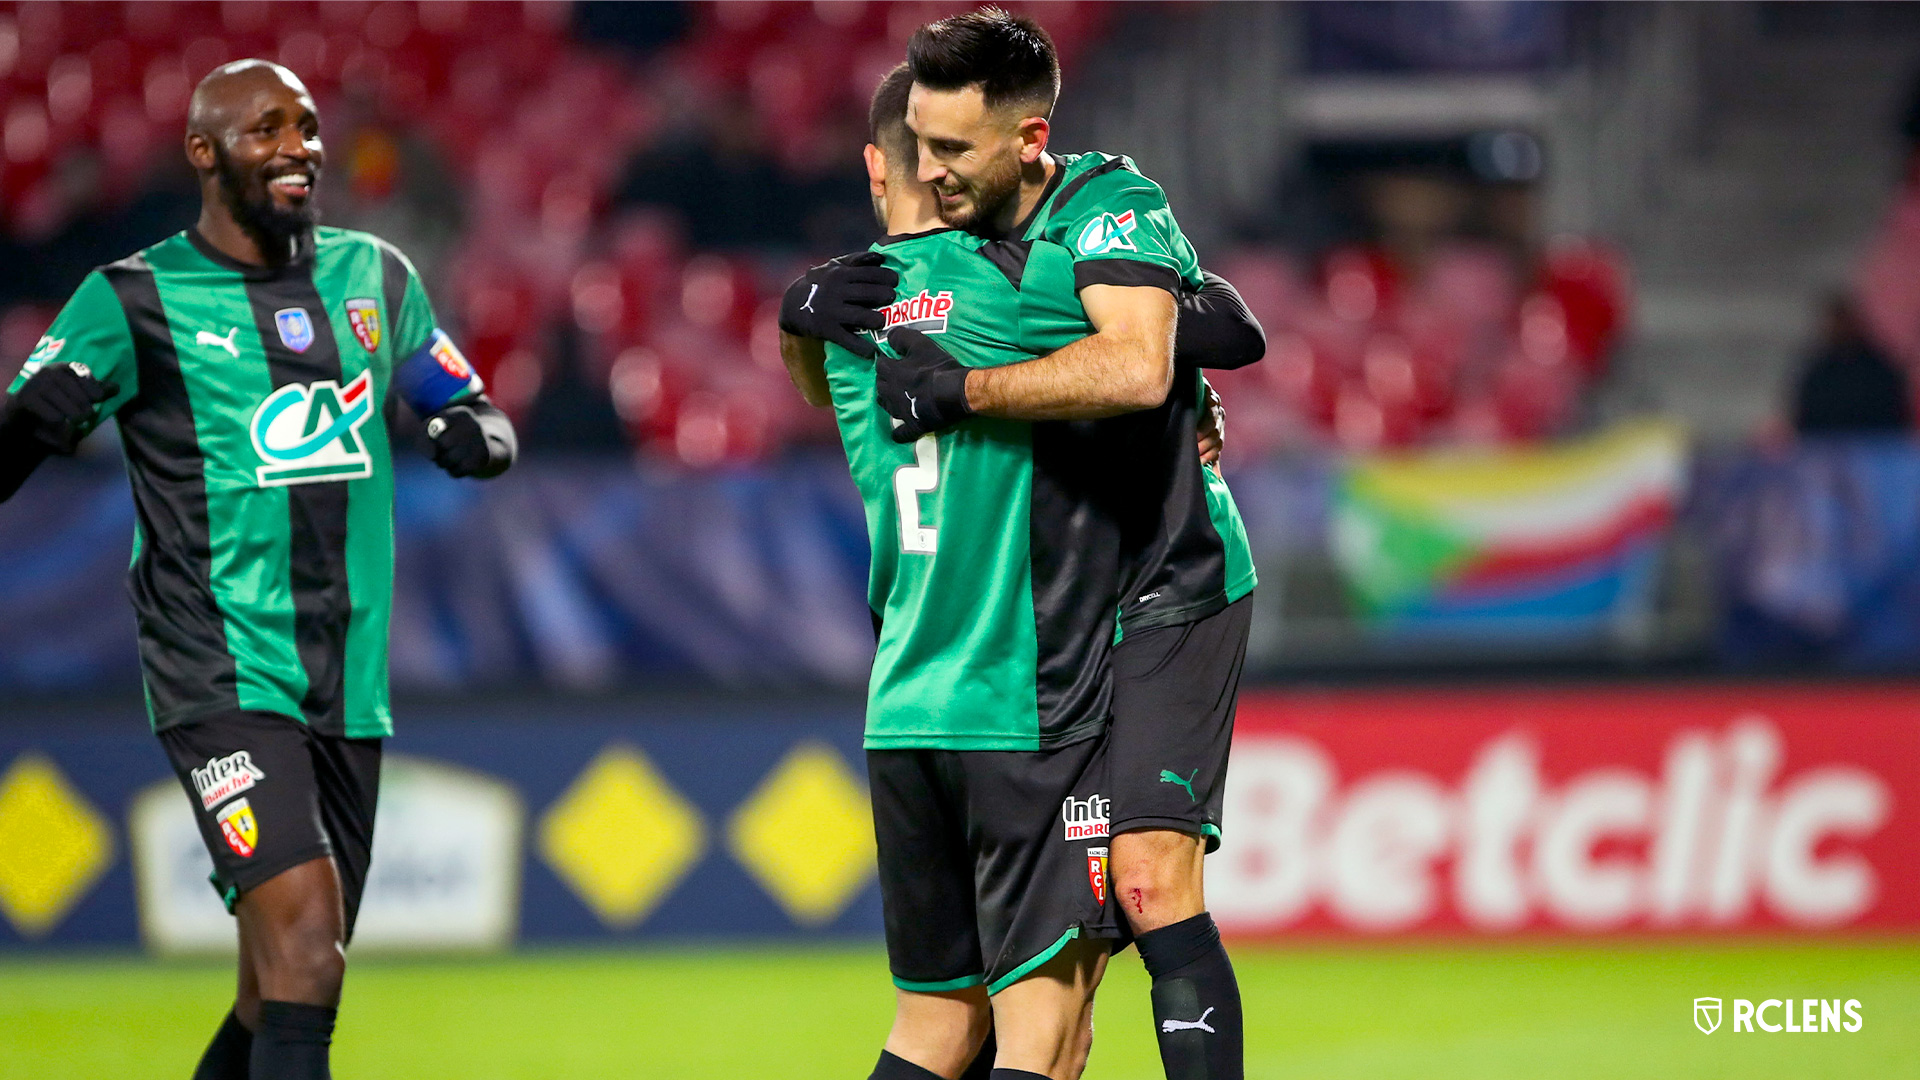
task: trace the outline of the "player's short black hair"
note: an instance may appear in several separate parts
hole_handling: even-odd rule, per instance
[[[917,166],[917,143],[905,120],[908,100],[914,77],[907,63],[901,63],[886,75],[874,91],[868,113],[869,141],[885,154],[890,168],[897,171],[904,168],[911,174]]]
[[[1049,35],[1035,20],[990,6],[920,26],[908,42],[908,62],[916,82],[935,90],[950,91],[980,85],[987,109],[996,109],[1011,102],[1034,106],[1032,115],[1049,116],[1059,93],[1060,75],[1056,51]]]

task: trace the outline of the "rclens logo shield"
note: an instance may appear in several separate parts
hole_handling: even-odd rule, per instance
[[[349,322],[356,339],[369,354],[377,350],[382,340],[382,326],[379,309],[376,301],[370,298],[357,298],[346,301],[345,308]]]
[[[1712,1034],[1720,1025],[1722,1018],[1722,1001],[1718,998],[1703,997],[1694,999],[1694,1021],[1698,1029],[1707,1034]]]
[[[362,478],[372,475],[371,457],[358,431],[373,414],[370,371],[364,371],[342,387],[334,380],[281,386],[256,409],[250,425],[251,442],[264,463],[257,470],[258,486],[267,487]]]
[[[1108,847],[1088,847],[1087,851],[1088,871],[1089,881],[1097,902],[1102,904],[1106,902],[1108,874]]]
[[[230,804],[218,814],[218,823],[223,837],[230,849],[243,858],[250,857],[258,846],[258,825],[247,798],[242,797]]]

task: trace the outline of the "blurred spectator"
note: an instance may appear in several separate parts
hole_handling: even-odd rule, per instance
[[[1873,342],[1909,371],[1920,365],[1920,76],[1912,87],[1898,127],[1906,145],[1902,187],[1861,264],[1854,283],[1860,319]]]
[[[1830,299],[1821,342],[1809,358],[1796,386],[1794,401],[1794,429],[1802,436],[1903,432],[1912,428],[1912,409],[1907,374],[1869,340],[1851,301],[1842,295]]]

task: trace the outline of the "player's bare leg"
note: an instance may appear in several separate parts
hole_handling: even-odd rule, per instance
[[[1205,909],[1203,891],[1204,843],[1201,837],[1169,829],[1143,829],[1120,833],[1111,838],[1111,862],[1115,893],[1136,936],[1201,914]]]
[[[985,986],[973,986],[956,990],[934,992],[896,991],[896,1016],[885,1046],[886,1052],[948,1080],[959,1078],[978,1053],[991,1028],[992,1015]]]
[[[1002,990],[992,998],[994,1029],[998,1045],[994,1068],[995,1076],[1011,1071],[1058,1080],[1076,1080],[1084,1070],[1091,1045],[1092,999],[1105,970],[1109,952],[1106,941],[1075,939],[1030,976]]]
[[[1203,1077],[1207,1080],[1240,1080],[1244,1072],[1242,1013],[1236,977],[1204,902],[1204,838],[1168,829],[1143,829],[1117,833],[1110,842],[1114,891],[1136,936],[1136,945],[1152,977],[1153,1013],[1165,1071],[1169,1077]]]
[[[255,1080],[328,1077],[328,1047],[345,971],[345,922],[338,874],[331,859],[323,857],[294,866],[241,895],[234,908],[240,939],[239,975],[234,1016],[252,1034],[248,1070],[235,1075]],[[220,1075],[206,1072],[207,1061],[195,1080]]]

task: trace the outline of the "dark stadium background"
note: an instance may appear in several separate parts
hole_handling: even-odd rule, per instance
[[[1261,574],[1224,847],[1208,870],[1213,909],[1248,957],[1249,1075],[1892,1076],[1911,1068],[1920,1014],[1912,951],[1920,907],[1920,453],[1911,428],[1920,337],[1920,5],[1514,3],[1026,4],[1059,44],[1066,79],[1052,148],[1127,153],[1162,184],[1204,264],[1234,280],[1269,333],[1265,361],[1215,379],[1228,411],[1226,465]],[[645,1033],[569,1028],[579,1017],[675,1006],[671,976],[741,1000],[821,1075],[857,1075],[884,1033],[885,996],[858,725],[869,652],[864,522],[828,417],[790,388],[774,341],[778,294],[800,269],[874,238],[860,157],[866,96],[919,24],[965,6],[948,3],[227,3],[0,3],[0,375],[10,379],[83,274],[192,223],[199,195],[179,148],[187,94],[205,71],[245,55],[279,59],[314,89],[329,155],[319,194],[325,222],[377,232],[418,263],[441,317],[520,428],[522,461],[498,483],[455,482],[403,451],[392,668],[397,718],[368,918],[348,990],[397,1018],[341,1038],[356,1075],[594,1075],[655,1059],[658,1075],[732,1075],[740,1066]],[[145,726],[124,581],[133,511],[109,426],[0,510],[0,1073],[77,1061],[89,1075],[178,1075],[217,1010],[230,941],[175,785]],[[1797,1042],[1695,1030],[1692,997],[1863,999],[1867,1032]],[[1157,1076],[1132,959],[1115,964],[1093,1076]],[[182,1034],[118,1038],[113,1025],[166,1003]],[[406,1010],[464,991],[493,1019]],[[1909,401],[1862,396],[1866,370],[1895,373]],[[842,1024],[827,992],[779,996],[790,978],[856,995]]]

